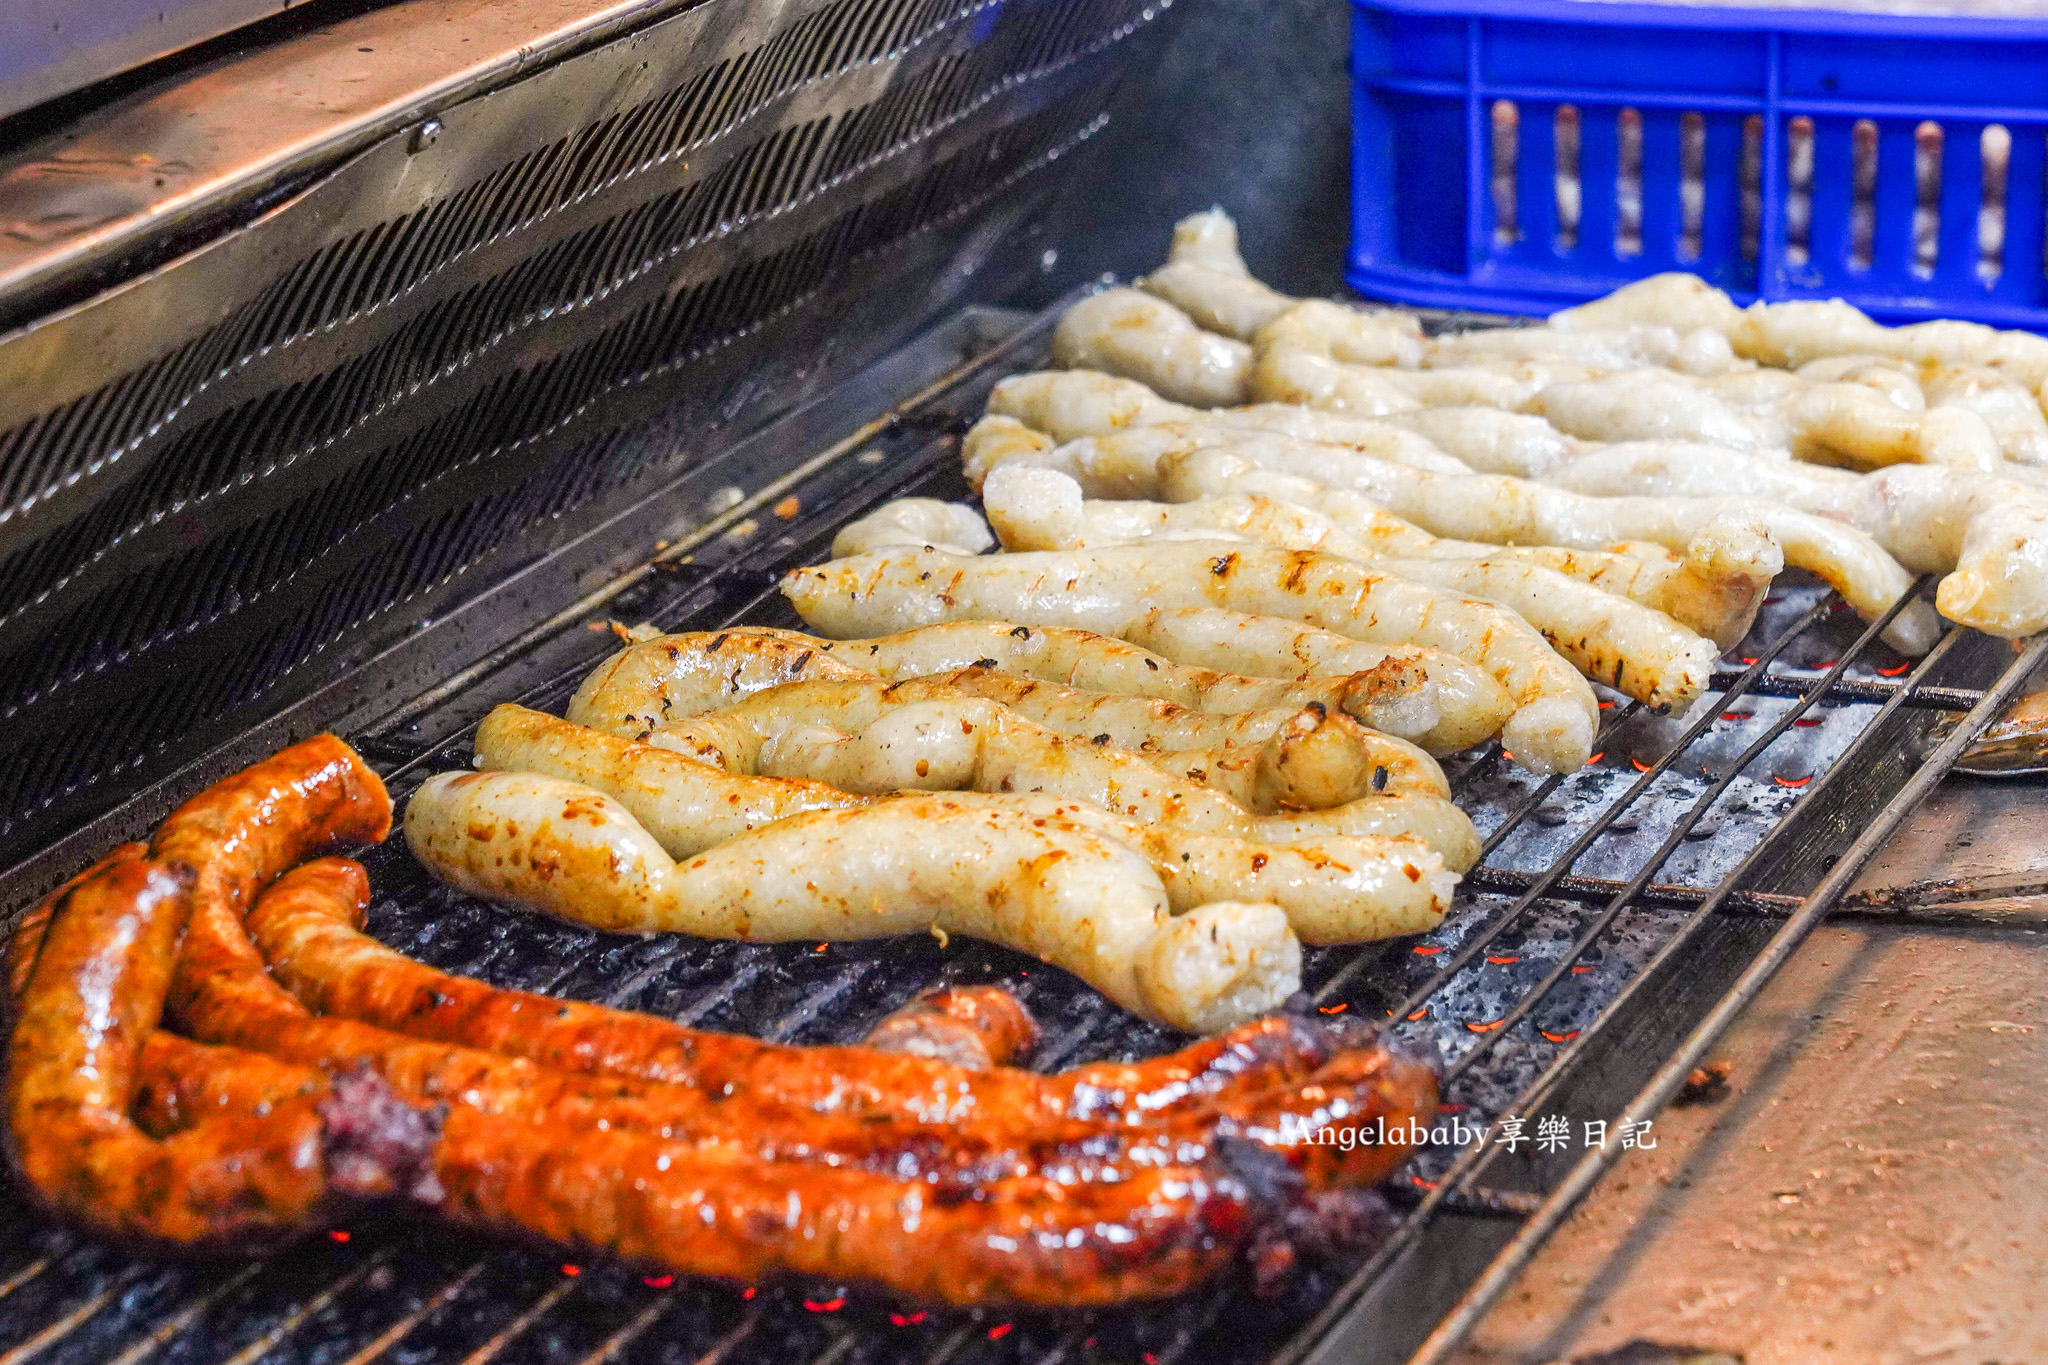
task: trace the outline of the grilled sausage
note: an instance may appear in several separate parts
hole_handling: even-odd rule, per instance
[[[943,623],[875,639],[831,641],[793,631],[755,628],[664,636],[622,649],[587,676],[567,708],[568,718],[619,734],[650,730],[668,719],[717,710],[747,695],[790,681],[875,676],[892,680],[946,673],[979,665],[1017,676],[1099,693],[1156,698],[1209,714],[1284,708],[1292,714],[1315,702],[1436,753],[1454,752],[1493,735],[1513,710],[1510,701],[1489,676],[1457,657],[1434,650],[1352,644],[1353,667],[1328,676],[1250,676],[1189,667],[1120,639],[1081,630],[1025,626],[990,620]]]
[[[894,709],[925,702],[973,698],[995,702],[1053,733],[1128,749],[1167,772],[1180,773],[1202,753],[1239,749],[1254,753],[1287,730],[1300,728],[1303,707],[1273,707],[1231,714],[1201,711],[1150,697],[1086,691],[972,666],[937,675],[902,679],[810,680],[785,684],[733,703],[717,714],[721,722],[740,717],[759,728],[809,722],[848,731],[862,730]],[[1370,730],[1319,702],[1312,702],[1320,735],[1316,764],[1299,754],[1268,757],[1263,785],[1275,790],[1337,790],[1345,801],[1361,795],[1355,775],[1385,769],[1385,776],[1372,783],[1373,791],[1449,796],[1448,785],[1434,759],[1411,744]],[[691,723],[678,707],[657,726],[630,729],[618,721],[599,723],[594,707],[572,718],[623,734],[670,731]],[[770,650],[786,648],[781,641],[757,640],[748,643]]]
[[[1591,688],[1531,627],[1502,607],[1411,582],[1327,555],[1245,546],[1228,549],[1189,543],[964,558],[931,551],[886,551],[795,570],[783,578],[782,591],[812,627],[830,635],[863,635],[944,621],[981,617],[1120,633],[1154,608],[1210,606],[1284,616],[1374,642],[1429,644],[1453,652],[1488,670],[1515,698],[1519,708],[1502,733],[1512,751],[1546,772],[1573,771],[1588,757],[1599,711]]]
[[[1244,1143],[1214,1141],[1215,1114],[1188,1114],[1182,1122],[1029,1153],[1018,1174],[991,1163],[951,1167],[937,1184],[875,1169],[925,1174],[916,1149],[896,1149],[870,1124],[851,1125],[874,1136],[865,1161],[819,1163],[822,1146],[763,1157],[749,1106],[728,1100],[713,1133],[660,1135],[650,1124],[577,1122],[551,1102],[496,1109],[476,1092],[510,1090],[480,1072],[467,1076],[433,1157],[443,1216],[464,1225],[536,1234],[691,1273],[750,1279],[785,1272],[867,1280],[915,1297],[952,1301],[1085,1304],[1169,1294],[1213,1273],[1303,1193],[1346,1177],[1306,1135],[1325,1123],[1365,1128],[1381,1115],[1396,1123],[1434,1086],[1424,1068],[1421,1088],[1391,1086],[1355,1048],[1274,1096],[1241,1096],[1228,1120],[1258,1136]],[[360,891],[354,866],[329,859],[288,874],[266,893],[250,918],[266,935],[300,922],[346,920]],[[331,1050],[339,1021],[311,1021],[273,1033],[281,1039],[314,1037]],[[403,1089],[420,1084],[393,1065],[408,1045],[396,1043],[382,1053]],[[551,1078],[528,1065],[519,1069],[544,1084]],[[1286,1150],[1260,1154],[1261,1138]]]
[[[416,1037],[528,1059],[552,1070],[664,1082],[711,1092],[728,1110],[754,1101],[793,1109],[818,1133],[825,1119],[841,1115],[869,1130],[939,1125],[960,1142],[1025,1131],[1060,1139],[1077,1123],[1132,1127],[1206,1109],[1232,1096],[1262,1093],[1300,1082],[1330,1062],[1346,1035],[1336,1021],[1290,1014],[1271,1015],[1165,1056],[1134,1063],[1099,1063],[1045,1077],[1001,1067],[976,1075],[925,1057],[878,1053],[864,1048],[790,1047],[735,1035],[689,1029],[652,1016],[497,988],[419,964],[359,931],[356,900],[331,883],[326,894],[299,894],[283,886],[260,904],[250,923],[277,981],[314,1010]],[[257,991],[279,989],[267,975],[251,984]]]
[[[406,815],[406,837],[416,857],[439,877],[468,892],[612,931],[664,931],[761,941],[858,939],[939,929],[999,942],[1070,970],[1133,1012],[1200,1034],[1232,1026],[1283,1001],[1298,986],[1300,951],[1281,910],[1269,905],[1220,901],[1174,917],[1157,874],[1139,854],[1081,825],[908,795],[859,810],[814,812],[777,822],[678,862],[620,804],[596,790],[530,774],[469,772],[437,775],[415,792]]]
[[[161,1012],[179,936],[189,914],[195,873],[184,864],[129,856],[113,859],[55,901],[20,999],[6,1074],[7,1156],[22,1186],[45,1211],[100,1234],[155,1251],[221,1250],[248,1253],[291,1239],[317,1224],[344,1196],[384,1194],[406,1181],[420,1154],[417,1145],[388,1150],[353,1131],[349,1112],[389,1100],[381,1088],[344,1098],[330,1092],[299,1095],[260,1114],[220,1114],[157,1142],[130,1120],[140,1061]]]
[[[686,1271],[751,1279],[776,1271],[870,1280],[905,1294],[952,1301],[1090,1305],[1173,1293],[1300,1226],[1335,1182],[1371,1177],[1369,1168],[1332,1159],[1305,1136],[1322,1124],[1360,1128],[1431,1102],[1433,1077],[1339,1026],[1275,1019],[1162,1063],[1076,1071],[1056,1128],[1086,1139],[1063,1147],[1046,1126],[977,1167],[949,1112],[912,1116],[948,1134],[907,1145],[865,1115],[835,1126],[817,1107],[797,1117],[826,1138],[775,1148],[766,1108],[727,1084],[716,1101],[695,1089],[554,1073],[525,1061],[400,1037],[351,1020],[313,1017],[271,979],[240,921],[251,897],[293,856],[354,834],[380,835],[375,787],[356,780],[339,745],[302,751],[190,803],[157,842],[208,857],[203,870],[122,850],[15,941],[8,966],[30,961],[8,1091],[11,1144],[35,1166],[35,1188],[89,1201],[85,1208],[51,1205],[90,1226],[188,1247],[222,1235],[218,1220],[187,1236],[208,1206],[180,1195],[229,1139],[241,1143],[225,1166],[245,1182],[276,1174],[244,1134],[298,1136],[316,1175],[241,1193],[242,1248],[261,1245],[264,1219],[290,1233],[337,1193],[408,1193],[466,1225],[547,1236]],[[291,924],[353,925],[367,894],[359,866],[328,858],[277,877],[247,915],[260,932]],[[198,885],[216,912],[190,926],[180,966],[182,1019],[203,1037],[259,1048],[282,1061],[149,1032],[173,972],[168,958]],[[930,1096],[938,1110],[971,1108],[969,1090],[1010,1076],[1029,1100],[1062,1093],[1057,1080],[921,1064],[942,1080]],[[32,1112],[90,1129],[62,1150],[21,1144],[24,1094]],[[866,1067],[920,1064],[865,1048],[839,1051],[841,1101]],[[1158,1085],[1160,1122],[1132,1123],[1132,1080]],[[1243,1085],[1269,1058],[1289,1057],[1285,1084]],[[449,1100],[445,1133],[402,1097]],[[120,1117],[131,1095],[159,1144]],[[797,1051],[730,1039],[775,1063]],[[137,1068],[164,1083],[134,1087]],[[1254,1136],[1218,1139],[1219,1124]],[[108,1119],[107,1087],[122,1095]]]
[[[1036,1044],[1040,1029],[1020,1000],[1000,987],[948,987],[926,991],[876,1024],[862,1041],[864,1046],[883,1051],[930,1058],[977,1072],[1004,1065]]]

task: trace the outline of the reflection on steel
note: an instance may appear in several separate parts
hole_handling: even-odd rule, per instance
[[[1105,104],[1136,37],[1156,28],[1167,0],[413,0],[376,9],[166,81],[0,161],[0,337],[0,847],[26,846],[107,805],[110,784],[157,776],[460,601],[732,439],[731,434],[889,349],[963,292],[1028,273],[1060,161],[1103,128]]]
[[[318,171],[415,121],[623,32],[693,7],[690,0],[414,0],[342,19],[288,44],[237,54],[29,144],[0,163],[0,296],[49,290],[186,226],[231,210],[299,174]]]

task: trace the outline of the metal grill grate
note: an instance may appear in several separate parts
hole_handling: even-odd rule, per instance
[[[1911,664],[1816,587],[1783,589],[1694,714],[1659,718],[1622,699],[1610,704],[1594,765],[1540,781],[1485,750],[1452,766],[1454,787],[1485,833],[1485,855],[1443,927],[1421,940],[1308,951],[1304,973],[1321,1007],[1388,1018],[1397,1034],[1443,1053],[1450,1112],[1479,1128],[1510,1114],[1613,1119],[1754,961],[1777,951],[1836,894],[1881,834],[1954,756],[1917,757],[1927,725],[1944,712],[1990,713],[2042,656],[1958,631]],[[700,1362],[1128,1362],[1403,1359],[1518,1229],[1544,1230],[1545,1199],[1583,1153],[1505,1156],[1492,1146],[1431,1149],[1414,1163],[1395,1236],[1365,1264],[1309,1277],[1281,1302],[1256,1302],[1234,1284],[1142,1311],[1022,1318],[908,1310],[833,1286],[731,1287],[651,1283],[619,1270],[387,1224],[368,1224],[252,1268],[144,1266],[11,1212],[11,1251],[0,1257],[0,1365],[227,1361]],[[428,772],[462,763],[475,718],[500,699],[558,710],[585,671],[614,645],[602,619],[651,620],[671,629],[796,622],[774,590],[781,569],[822,557],[835,527],[886,499],[912,492],[959,497],[956,434],[996,377],[1039,360],[1048,324],[1046,319],[826,449],[788,446],[740,503],[425,694],[351,733],[402,799]],[[490,910],[429,882],[397,844],[371,852],[374,933],[419,958],[498,983],[628,1006],[690,1023],[809,1043],[852,1039],[911,992],[936,981],[1008,981],[1048,1025],[1036,1066],[1163,1051],[1173,1041],[1052,970],[985,945],[917,940],[809,947],[607,937]],[[656,496],[674,499],[720,475],[707,470]],[[791,495],[802,509],[786,520],[772,511]],[[843,431],[873,410],[841,412]]]

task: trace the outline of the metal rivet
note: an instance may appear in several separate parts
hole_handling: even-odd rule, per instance
[[[441,121],[430,117],[422,123],[413,131],[409,144],[409,153],[416,154],[432,146],[438,139],[443,129]]]

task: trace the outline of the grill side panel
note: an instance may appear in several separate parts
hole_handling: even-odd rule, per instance
[[[0,341],[0,372],[65,379],[0,392],[0,859],[95,805],[109,777],[152,770],[289,696],[525,556],[558,542],[572,522],[699,458],[724,430],[777,408],[897,342],[950,296],[990,287],[991,266],[1017,269],[1060,158],[1098,131],[1114,76],[1159,12],[1134,0],[835,0],[808,4],[706,5],[449,111],[431,147],[406,134],[369,149],[241,230]]]

